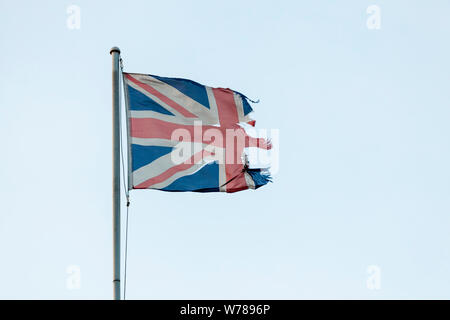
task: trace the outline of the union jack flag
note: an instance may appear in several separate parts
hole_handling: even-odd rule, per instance
[[[133,73],[123,73],[127,108],[128,132],[128,148],[130,155],[131,189],[156,189],[165,191],[234,192],[247,189],[256,189],[269,182],[270,178],[265,168],[252,168],[245,153],[246,148],[270,149],[271,145],[264,139],[250,136],[245,129],[245,125],[254,126],[256,122],[249,117],[252,110],[247,98],[240,93],[229,89],[208,87],[191,80]]]

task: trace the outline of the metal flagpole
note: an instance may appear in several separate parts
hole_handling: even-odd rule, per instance
[[[113,224],[113,286],[114,300],[121,300],[120,290],[120,238],[120,160],[120,132],[119,83],[119,69],[120,49],[117,47],[112,47],[110,51],[112,58],[112,110],[113,132],[112,140],[113,144]]]

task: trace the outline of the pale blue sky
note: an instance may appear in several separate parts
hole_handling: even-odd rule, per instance
[[[0,94],[1,116],[0,255],[0,298],[65,299],[108,299],[112,297],[111,170],[111,46],[121,47],[126,71],[189,78],[208,85],[232,88],[262,102],[254,106],[258,128],[280,129],[280,169],[272,184],[258,190],[229,194],[178,194],[153,191],[133,191],[130,218],[128,282],[127,297],[131,299],[185,298],[286,299],[317,298],[450,298],[450,196],[450,89],[449,1],[252,1],[1,1],[0,19],[1,45]],[[68,30],[66,8],[73,3],[81,8],[81,29]],[[368,5],[381,7],[381,30],[369,30],[366,25]],[[67,290],[67,266],[76,265],[81,269],[81,289]],[[369,290],[366,284],[370,264],[381,268],[381,289]]]

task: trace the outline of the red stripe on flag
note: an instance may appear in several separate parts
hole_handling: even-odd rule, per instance
[[[231,193],[243,190],[248,189],[248,187],[243,170],[244,167],[243,164],[227,164],[225,167],[227,177],[227,181],[229,181],[226,185],[226,192]]]
[[[212,88],[213,91],[218,111],[219,121],[221,126],[235,125],[235,124],[239,123],[238,112],[237,114],[237,109],[234,98],[234,93],[231,89],[217,88]]]
[[[236,104],[234,98],[234,93],[231,89],[214,88],[213,91],[217,106],[220,126],[223,127],[230,127],[235,128],[239,121]],[[243,171],[244,166],[243,163],[234,163],[236,160],[240,162],[243,161],[237,157],[242,155],[243,150],[234,145],[232,164],[227,162],[225,166],[226,179],[228,182],[226,185],[226,191],[230,193],[246,189],[248,188]],[[227,154],[228,155],[230,151],[228,148],[232,146],[226,146]],[[245,131],[243,135],[247,136]],[[228,162],[232,159],[227,159]],[[242,129],[236,129],[243,131]],[[247,138],[246,143],[247,145]]]
[[[214,146],[223,147],[223,143],[219,140],[209,141],[204,140],[204,134],[209,129],[221,132],[222,136],[225,137],[225,128],[223,128],[212,126],[200,126],[176,124],[153,118],[130,118],[131,126],[130,124],[131,137],[142,138],[155,138],[172,140],[172,135],[175,131],[181,129],[185,130],[189,133],[191,142],[201,142],[214,145]]]
[[[245,131],[241,127],[227,128],[211,126],[204,126],[196,127],[192,125],[188,125],[176,124],[153,118],[130,118],[130,129],[131,137],[142,138],[155,138],[171,140],[173,132],[178,129],[184,129],[189,133],[191,142],[202,142],[207,144],[211,144],[215,146],[222,147],[226,146],[226,136],[227,130],[236,130],[233,132],[238,132],[240,136],[244,136],[245,142],[245,147],[257,147],[263,149],[271,149],[271,145],[263,138],[256,138],[248,136]],[[223,138],[221,142],[220,139],[212,141],[204,139],[204,133],[209,129],[221,132]],[[237,150],[235,145],[233,154],[236,159],[236,154],[242,152],[242,150]],[[199,134],[195,134],[195,130],[199,130]]]

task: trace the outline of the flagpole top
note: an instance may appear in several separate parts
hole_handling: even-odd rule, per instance
[[[110,55],[111,54],[114,52],[118,52],[120,55],[120,49],[117,47],[112,47],[110,51]]]

